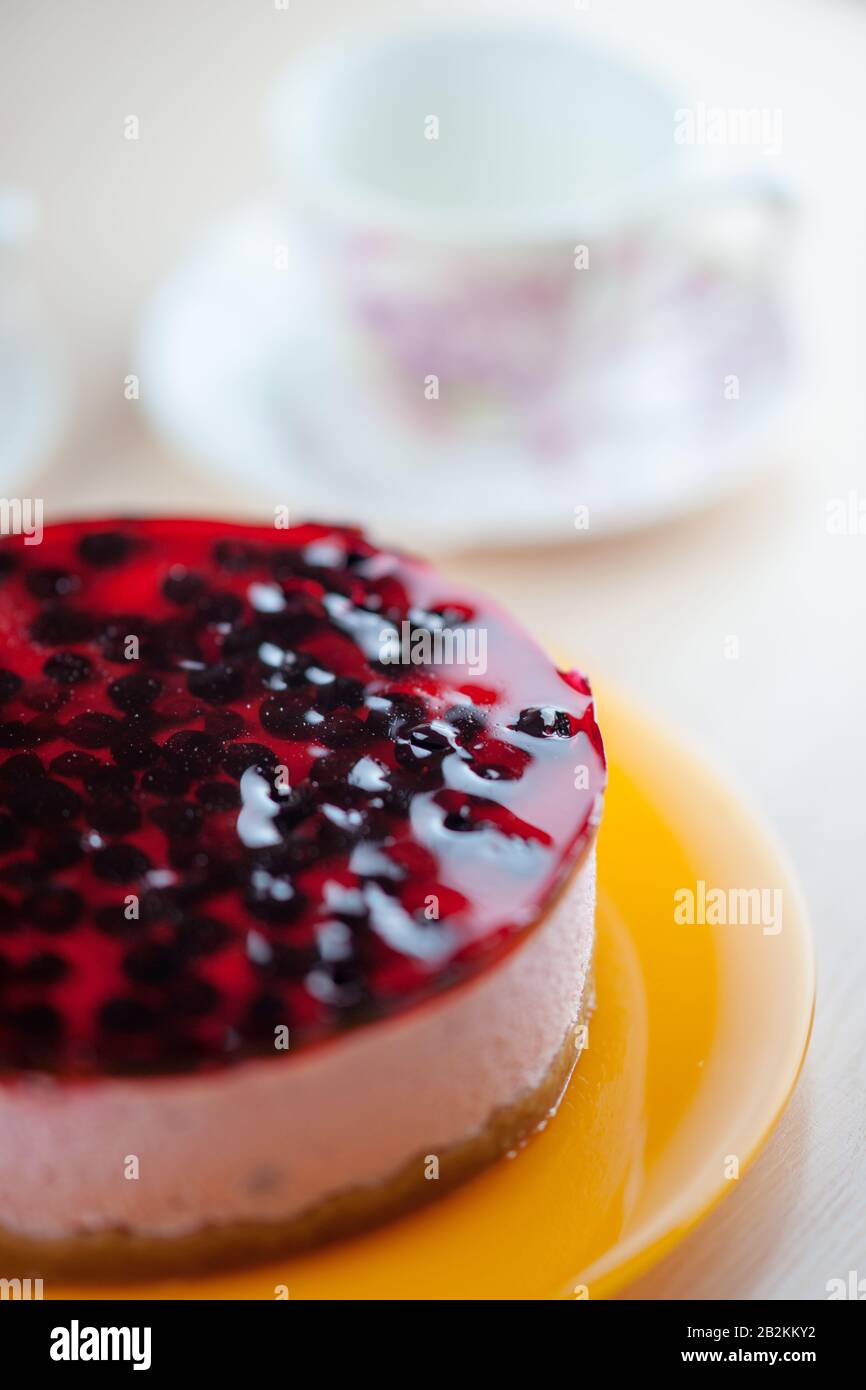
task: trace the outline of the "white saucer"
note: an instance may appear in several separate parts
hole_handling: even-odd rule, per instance
[[[295,515],[358,520],[379,534],[424,551],[574,539],[576,507],[588,508],[589,539],[651,524],[706,506],[740,485],[763,460],[793,393],[796,354],[789,324],[777,294],[716,269],[630,329],[628,342],[581,364],[570,395],[573,443],[565,451],[517,426],[507,441],[445,430],[423,431],[398,419],[351,365],[350,351],[299,251],[290,247],[290,270],[275,270],[275,248],[285,244],[285,234],[266,203],[245,207],[216,224],[161,288],[145,312],[137,345],[142,403],[157,426],[182,450],[234,478],[262,510],[285,503]],[[726,398],[725,383],[734,373],[739,381],[739,399]]]
[[[58,439],[66,402],[62,354],[31,277],[30,244],[40,224],[39,206],[31,192],[23,187],[0,185],[0,394],[0,486],[5,491],[21,492],[34,468]]]
[[[34,471],[57,442],[63,417],[64,399],[60,369],[53,344],[28,336],[11,334],[0,342],[0,484],[5,493],[20,492],[27,487]]]

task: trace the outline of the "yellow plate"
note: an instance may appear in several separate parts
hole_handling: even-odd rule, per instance
[[[52,1288],[52,1297],[272,1299],[283,1285],[291,1298],[492,1298],[607,1297],[664,1255],[733,1187],[774,1126],[794,1086],[808,1044],[814,995],[812,946],[800,892],[770,835],[690,753],[622,700],[605,692],[598,703],[610,764],[610,783],[600,842],[596,1006],[589,1028],[589,1041],[556,1117],[517,1154],[433,1206],[365,1236],[306,1256],[221,1276],[125,1287]],[[767,907],[780,889],[782,930],[775,932],[771,910],[753,925],[685,925],[674,921],[675,894],[700,882],[709,890],[764,890]]]

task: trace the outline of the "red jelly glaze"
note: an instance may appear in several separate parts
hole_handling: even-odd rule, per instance
[[[595,831],[605,779],[604,754],[588,684],[578,673],[559,673],[531,639],[487,599],[460,594],[424,563],[375,548],[358,530],[311,524],[284,530],[197,520],[122,520],[48,526],[39,546],[9,536],[0,545],[0,1067],[82,1077],[109,1072],[147,1073],[219,1066],[250,1055],[274,1055],[275,1027],[289,1026],[291,1052],[359,1023],[402,1009],[483,969],[531,928]],[[383,663],[382,631],[409,623],[416,653],[440,664]],[[441,650],[420,645],[417,633],[445,632]]]

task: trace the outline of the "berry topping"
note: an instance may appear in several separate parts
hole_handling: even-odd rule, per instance
[[[82,537],[77,547],[79,556],[86,564],[101,568],[117,566],[128,557],[134,546],[134,538],[126,531],[92,531]]]
[[[108,696],[115,707],[126,712],[138,712],[150,707],[162,690],[162,682],[149,675],[135,673],[115,679],[107,687]]]
[[[5,669],[0,669],[0,702],[4,702],[10,699],[20,690],[23,683],[21,678],[13,671]]]
[[[192,602],[203,594],[205,589],[205,582],[202,576],[188,570],[183,565],[175,565],[169,571],[162,585],[162,594],[172,603],[182,606]]]
[[[516,724],[512,726],[520,732],[539,738],[571,738],[574,731],[572,719],[566,711],[549,706],[526,708],[520,712]]]
[[[604,758],[589,687],[577,672],[560,675],[529,637],[484,599],[465,600],[425,565],[373,547],[357,530],[314,525],[283,529],[205,522],[132,520],[48,526],[39,548],[7,536],[0,545],[0,1071],[39,1070],[70,1076],[217,1068],[251,1056],[287,1057],[275,1047],[275,1029],[290,1028],[291,1051],[406,1007],[482,968],[532,927],[593,835],[604,785]]]
[[[44,675],[49,679],[62,685],[74,685],[84,682],[91,676],[93,669],[90,659],[80,653],[72,651],[60,651],[49,657],[43,667]]]

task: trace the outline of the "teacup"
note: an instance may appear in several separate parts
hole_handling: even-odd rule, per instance
[[[717,254],[697,232],[719,224],[721,212],[747,207],[760,215],[749,236],[748,261],[760,273],[789,200],[784,184],[769,172],[704,178],[680,138],[676,103],[656,80],[608,52],[586,45],[575,30],[443,23],[362,31],[310,51],[291,66],[273,92],[267,111],[271,153],[284,188],[287,215],[299,223],[335,309],[341,336],[361,363],[421,415],[432,398],[444,403],[447,421],[508,425],[567,388],[569,378],[600,350],[616,350],[645,311],[693,267],[695,257]]]

